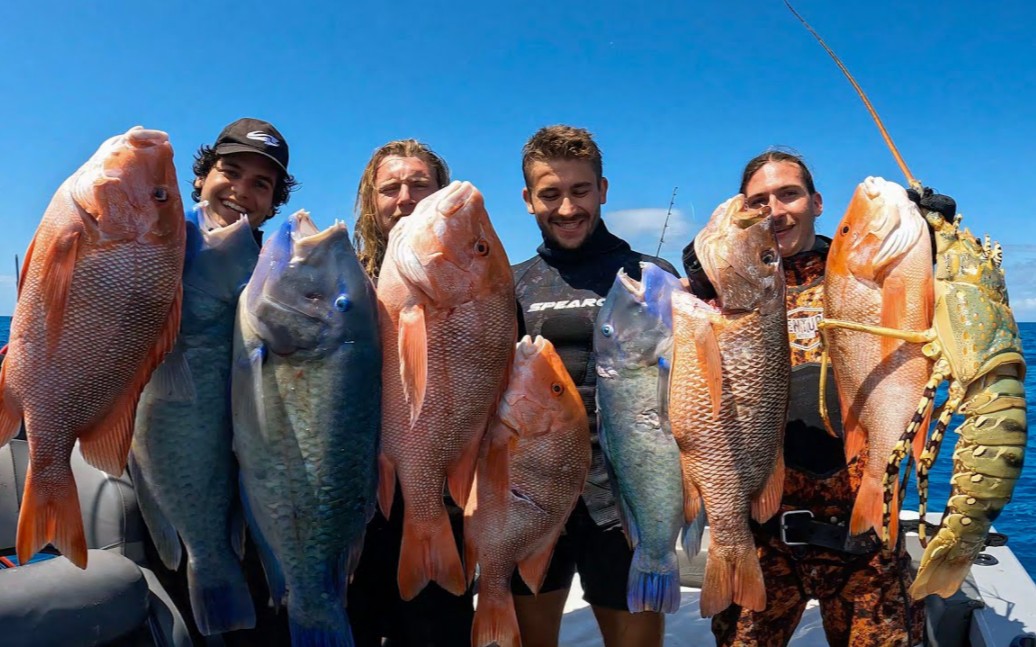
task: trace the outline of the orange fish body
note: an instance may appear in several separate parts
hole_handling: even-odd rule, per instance
[[[590,440],[586,411],[578,391],[550,341],[538,336],[535,341],[526,336],[517,346],[509,383],[495,420],[484,442],[475,483],[465,511],[465,563],[469,581],[474,577],[475,563],[479,564],[479,596],[472,629],[472,647],[484,647],[494,643],[502,647],[512,647],[521,644],[510,585],[515,566],[531,590],[538,592],[560,533],[582,491],[590,465]]]
[[[933,279],[931,246],[927,225],[900,185],[870,176],[856,190],[831,244],[824,281],[824,318],[921,332],[931,326],[933,307]],[[884,499],[882,483],[891,450],[912,420],[931,372],[931,362],[923,355],[921,345],[833,327],[827,333],[828,352],[832,362],[842,412],[847,460],[855,457],[866,447],[865,469],[850,521],[850,530],[854,535],[881,528]],[[900,496],[896,484],[891,505],[891,542],[896,538]],[[915,454],[923,447],[925,433],[916,435]]]
[[[78,498],[69,458],[77,438],[87,462],[115,476],[124,470],[131,441],[136,403],[153,370],[174,344],[179,325],[185,238],[185,221],[173,163],[173,152],[166,133],[137,127],[104,143],[97,152],[56,191],[26,254],[8,353],[0,371],[0,446],[15,434],[23,416],[31,453],[17,535],[17,553],[23,563],[49,542],[80,567],[86,567],[86,547]]]
[[[685,490],[685,519],[695,519],[703,499],[710,528],[710,545],[700,601],[702,617],[713,616],[733,603],[758,611],[766,606],[766,593],[748,517],[764,522],[779,508],[784,476],[782,445],[789,390],[790,366],[785,307],[785,283],[773,225],[767,210],[742,212],[743,198],[739,196],[721,205],[694,243],[700,259],[718,295],[716,308],[687,293],[673,293],[674,356],[670,382],[669,414],[673,434],[680,448]]]
[[[492,227],[480,192],[469,183],[455,182],[422,201],[412,215],[402,220],[392,231],[377,290],[380,304],[383,354],[383,412],[379,505],[387,518],[398,476],[405,503],[404,524],[398,579],[402,599],[411,600],[431,580],[459,596],[466,588],[464,574],[443,501],[444,481],[454,501],[464,508],[473,479],[480,445],[508,375],[517,329],[513,278],[505,250]]]

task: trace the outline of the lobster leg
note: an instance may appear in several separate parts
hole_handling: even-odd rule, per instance
[[[941,411],[937,422],[918,462],[918,469],[919,516],[921,521],[918,528],[919,540],[922,546],[926,548],[928,544],[927,527],[924,521],[926,517],[929,488],[929,472],[937,459],[945,434],[954,412],[958,409],[963,398],[963,389],[958,382],[954,381],[950,387],[950,396]]]

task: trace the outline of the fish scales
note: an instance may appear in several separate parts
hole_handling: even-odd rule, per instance
[[[0,445],[8,440],[24,417],[31,459],[19,520],[18,554],[25,562],[49,541],[79,567],[86,567],[86,544],[69,457],[77,439],[87,462],[117,477],[123,473],[133,428],[133,413],[140,393],[154,368],[173,345],[179,323],[185,225],[167,134],[138,127],[110,139],[58,189],[42,219],[25,260],[19,299],[12,322],[10,346],[0,376]]]
[[[275,604],[287,603],[293,645],[323,644],[352,645],[345,607],[347,581],[358,559],[366,525],[374,509],[378,431],[380,420],[380,350],[373,288],[354,254],[345,226],[339,223],[319,233],[305,212],[298,212],[264,248],[259,265],[240,301],[235,337],[232,391],[234,418],[234,449],[240,461],[242,496],[249,525],[257,540]]]
[[[199,206],[189,220],[189,244],[194,243],[184,274],[183,314],[177,345],[146,386],[138,406],[130,466],[142,513],[164,565],[175,571],[181,562],[181,537],[188,553],[188,580],[194,617],[201,634],[210,635],[255,626],[255,610],[236,552],[241,550],[243,527],[232,528],[232,517],[239,515],[237,467],[231,448],[230,385],[231,357],[238,296],[255,266],[259,250],[246,218],[225,227],[217,227]],[[190,376],[191,393],[170,393],[166,387],[180,369]]]

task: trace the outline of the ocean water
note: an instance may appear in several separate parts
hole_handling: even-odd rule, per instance
[[[1009,539],[1008,543],[1031,577],[1036,578],[1036,523],[1032,523],[1036,515],[1036,478],[1032,478],[1036,470],[1036,433],[1030,433],[1026,448],[1028,457],[1022,476],[1016,487],[1012,500],[995,523],[997,531],[1007,535]],[[958,436],[951,430],[962,420],[956,415],[950,430],[946,437],[939,458],[931,474],[929,506],[930,511],[940,511],[949,494],[949,480],[952,469],[950,457]],[[1036,420],[1036,322],[1019,323],[1026,362],[1030,368],[1025,379],[1028,418],[1031,429]],[[0,347],[8,341],[11,317],[0,317]],[[905,499],[905,508],[916,508],[916,488],[910,486],[911,494]]]

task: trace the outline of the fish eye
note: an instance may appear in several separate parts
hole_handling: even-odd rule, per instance
[[[614,331],[613,327],[609,324],[604,324],[601,329],[602,334],[606,337],[610,337]]]
[[[344,312],[350,309],[351,303],[347,296],[341,295],[336,298],[334,305],[335,309],[340,312]]]
[[[556,395],[560,395],[564,392],[564,387],[559,383],[555,382],[551,386],[552,393]]]
[[[486,256],[489,252],[489,247],[488,243],[484,240],[480,239],[476,244],[474,249],[477,254],[481,256]]]
[[[159,202],[163,202],[167,201],[168,197],[168,190],[164,187],[155,187],[152,192],[152,196],[155,200]]]
[[[767,249],[762,252],[761,256],[761,260],[763,264],[770,265],[777,261],[777,256],[776,252],[772,249]]]
[[[841,232],[842,235],[845,235],[849,233],[850,227],[846,225],[842,227]]]

